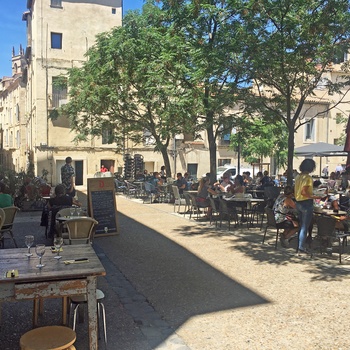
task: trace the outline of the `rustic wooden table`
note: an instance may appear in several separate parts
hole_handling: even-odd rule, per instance
[[[55,259],[51,251],[50,247],[46,247],[46,251],[42,259],[44,267],[40,269],[36,267],[38,260],[34,253],[32,257],[26,258],[27,248],[7,249],[0,249],[0,301],[35,300],[42,298],[63,297],[64,303],[62,314],[63,324],[66,324],[67,306],[67,297],[74,295],[87,294],[89,329],[89,338],[90,350],[98,349],[97,317],[96,289],[98,276],[104,276],[106,272],[94,250],[90,245],[85,244],[83,245],[63,246],[63,250],[61,253],[62,259]],[[7,277],[7,272],[13,272],[16,276],[16,269],[18,272],[18,277]],[[77,259],[88,259],[82,262],[80,261],[76,262]],[[75,261],[66,265],[65,261]]]

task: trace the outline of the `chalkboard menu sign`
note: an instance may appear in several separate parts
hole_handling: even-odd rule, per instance
[[[100,236],[114,234],[118,234],[117,221],[117,215],[115,195],[114,178],[94,178],[88,179],[88,201],[89,215],[98,221],[95,231],[95,237]]]

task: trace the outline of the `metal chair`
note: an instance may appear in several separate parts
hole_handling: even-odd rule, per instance
[[[210,215],[210,226],[213,220],[215,221],[215,227],[217,227],[218,220],[220,220],[220,212],[218,208],[219,204],[218,202],[218,206],[214,198],[213,197],[209,197],[209,199],[210,205],[212,209]]]
[[[143,202],[144,203],[146,199],[149,199],[150,203],[151,204],[152,204],[153,196],[155,193],[155,186],[149,182],[145,182],[144,184],[144,188],[143,192],[144,192],[142,196]]]
[[[79,295],[71,297],[70,300],[70,315],[73,314],[73,320],[72,327],[73,331],[75,331],[78,311],[79,306],[87,303],[87,298],[85,294],[81,295]],[[107,344],[107,340],[106,323],[105,309],[104,305],[102,301],[103,300],[105,296],[103,292],[99,289],[96,289],[97,312],[98,319],[100,322],[101,318],[101,314],[102,312],[102,316],[104,336],[105,343]]]
[[[128,197],[132,197],[132,196],[136,197],[138,196],[139,188],[131,183],[125,180],[126,188],[126,194]]]
[[[91,243],[92,239],[92,234],[94,227],[99,223],[94,219],[89,217],[81,218],[76,218],[68,220],[65,223],[68,233],[68,244],[72,245],[73,244],[78,244]]]
[[[339,252],[339,263],[341,263],[341,258],[345,245],[347,241],[347,237],[350,236],[350,233],[346,232],[342,233],[336,228],[336,219],[328,216],[320,216],[316,218],[317,232],[315,239],[317,239],[320,241],[319,250],[321,254],[325,251],[331,254],[332,252],[333,242],[336,241],[338,242]]]
[[[229,207],[227,204],[226,200],[219,198],[219,202],[220,222],[220,227],[221,227],[223,219],[225,219],[226,218],[228,222],[228,230],[230,230],[231,222],[232,218],[234,221],[236,226],[238,225],[238,221],[239,221],[237,212],[236,207]]]
[[[186,202],[184,212],[184,217],[187,213],[191,214],[192,210],[192,205],[191,198],[189,194],[190,193],[184,192],[183,195]]]
[[[277,246],[279,234],[279,228],[278,228],[275,220],[275,216],[273,211],[274,210],[268,207],[265,207],[265,212],[267,217],[267,221],[264,234],[262,243],[264,244],[267,231],[268,228],[271,228],[276,229],[276,236],[275,245],[275,249],[277,249]]]
[[[256,222],[258,226],[259,224],[259,217],[260,219],[260,230],[262,230],[265,213],[266,202],[265,201],[263,202],[259,202],[255,204],[253,204],[251,210],[252,210],[251,217],[251,222],[252,226],[254,223],[254,219],[256,219]]]
[[[208,205],[199,206],[196,200],[196,196],[192,194],[189,194],[189,195],[191,199],[191,205],[190,220],[192,216],[192,213],[196,212],[197,216],[197,221],[199,218],[199,214],[201,211],[201,209],[204,209],[208,207]]]
[[[264,188],[264,196],[265,200],[271,199],[274,200],[280,195],[281,191],[282,190],[278,187],[274,186],[268,186]]]
[[[183,205],[186,206],[187,203],[185,198],[181,198],[180,196],[179,189],[177,186],[172,186],[172,189],[174,197],[174,211],[175,213],[175,208],[177,204],[178,208],[177,212],[179,212],[182,204]]]
[[[0,230],[0,240],[2,240],[2,245],[4,248],[4,241],[3,239],[5,234],[9,234],[16,248],[18,247],[14,237],[12,229],[13,229],[14,220],[17,212],[19,208],[15,206],[12,206],[8,207],[2,208],[5,214],[5,217],[2,226]]]

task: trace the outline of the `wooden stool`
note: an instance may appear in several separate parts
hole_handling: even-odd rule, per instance
[[[62,326],[47,326],[45,327],[40,327],[27,332],[20,339],[20,346],[21,350],[74,350],[75,348],[73,345],[76,339],[76,333],[70,328]]]

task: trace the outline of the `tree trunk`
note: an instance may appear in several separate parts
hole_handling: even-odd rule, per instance
[[[171,172],[171,168],[169,156],[168,151],[168,147],[165,145],[161,144],[160,146],[159,144],[159,149],[161,153],[163,158],[164,164],[166,171],[166,176],[168,177],[172,177]]]
[[[288,126],[289,131],[288,140],[288,160],[287,165],[288,163],[287,170],[287,184],[291,186],[293,185],[293,169],[294,149],[294,127],[293,123],[290,122]]]
[[[217,148],[216,141],[215,137],[214,136],[213,126],[209,126],[207,129],[207,133],[209,146],[210,164],[210,183],[212,184],[217,181],[216,180],[216,153]]]

